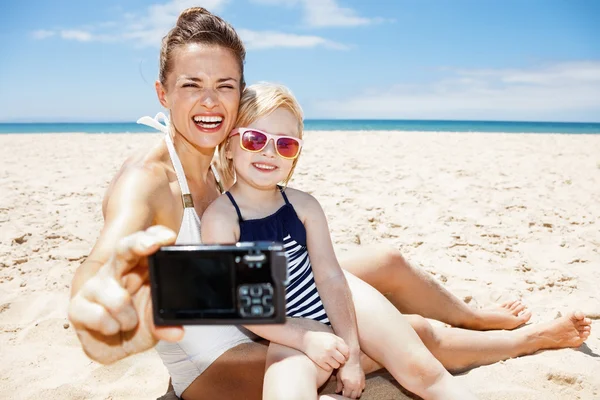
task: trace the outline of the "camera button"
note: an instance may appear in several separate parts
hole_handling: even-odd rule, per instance
[[[264,311],[263,315],[266,317],[272,316],[274,313],[274,307],[272,306],[266,306],[265,308],[264,306]]]
[[[273,288],[271,284],[263,284],[262,286],[263,292],[264,294],[269,295],[273,295]]]
[[[241,296],[240,298],[240,302],[242,307],[248,307],[250,306],[252,302],[250,297],[246,296]]]
[[[250,288],[246,285],[242,285],[244,286],[240,286],[238,290],[240,296],[247,296],[249,293]]]
[[[259,286],[254,286],[250,288],[250,294],[254,297],[258,297],[262,296],[263,292],[262,288]]]
[[[251,307],[251,314],[256,316],[264,314],[263,313],[263,307],[259,305],[255,305]]]
[[[271,306],[273,304],[272,301],[272,296],[264,296],[262,299],[262,303],[264,307]]]
[[[244,307],[240,309],[240,313],[242,317],[247,317],[251,316],[251,308],[249,307]]]

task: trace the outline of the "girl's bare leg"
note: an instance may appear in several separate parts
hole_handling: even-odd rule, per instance
[[[317,400],[317,389],[327,381],[331,374],[319,367],[303,353],[295,349],[277,344],[270,343],[267,355],[266,370],[264,379],[263,400]],[[334,395],[329,395],[325,396],[321,396],[320,399],[345,399],[345,397]]]
[[[398,250],[385,245],[369,245],[359,247],[343,254],[339,257],[340,265],[346,270],[369,284],[382,293],[402,312],[406,314],[417,314],[427,318],[435,319],[457,327],[479,330],[504,329],[513,329],[527,322],[532,315],[518,301],[506,303],[496,309],[486,310],[474,310],[447,290],[426,272],[412,266],[403,258]]]
[[[360,344],[362,350],[369,356],[384,366],[400,384],[410,391],[425,399],[472,399],[476,398],[461,386],[458,382],[428,350],[407,321],[389,301],[380,293],[370,286],[350,274],[346,274],[347,279],[354,299]]]

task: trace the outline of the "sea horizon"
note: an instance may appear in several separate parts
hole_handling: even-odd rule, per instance
[[[460,132],[505,133],[547,133],[570,134],[600,134],[600,122],[560,122],[538,121],[497,121],[475,120],[420,120],[386,119],[308,119],[304,121],[305,130],[341,131],[417,131]],[[158,133],[155,129],[132,122],[5,122],[0,124],[0,134],[66,133],[112,134],[127,133]]]

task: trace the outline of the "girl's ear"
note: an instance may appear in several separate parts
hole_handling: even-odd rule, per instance
[[[232,160],[233,156],[233,152],[232,151],[231,152],[230,139],[228,139],[225,146],[225,155],[228,160]]]

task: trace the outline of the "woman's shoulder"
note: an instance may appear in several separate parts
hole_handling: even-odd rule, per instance
[[[166,194],[169,190],[169,166],[166,162],[160,143],[149,149],[141,150],[131,155],[124,161],[119,170],[113,178],[108,187],[103,202],[104,207],[112,196],[116,195],[120,196],[122,192],[126,192],[130,196],[136,197],[139,201],[145,199],[149,201],[158,197],[164,192]]]

